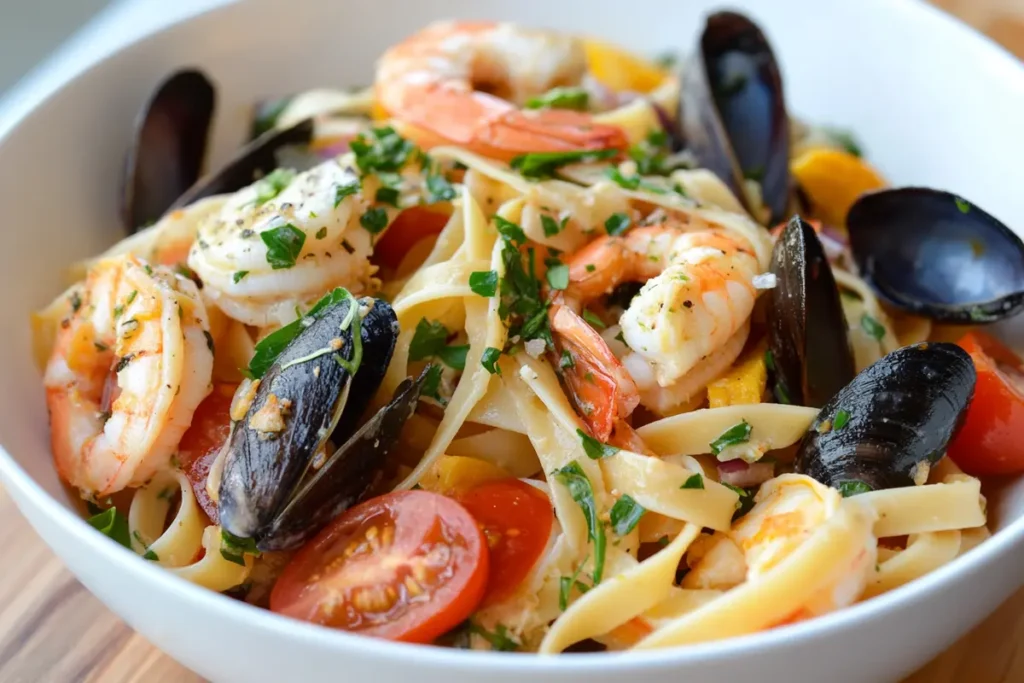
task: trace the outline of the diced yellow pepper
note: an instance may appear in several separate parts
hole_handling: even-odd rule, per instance
[[[443,455],[430,469],[420,482],[422,488],[433,492],[445,494],[455,491],[464,491],[487,482],[510,478],[510,474],[500,467],[489,462],[475,458],[464,456],[453,456]]]
[[[597,81],[614,91],[631,91],[646,93],[656,89],[665,79],[665,72],[652,63],[617,46],[605,42],[589,39],[584,41],[584,48],[589,70]]]
[[[859,196],[867,192],[885,187],[887,183],[878,172],[863,160],[847,152],[830,148],[817,147],[807,150],[791,162],[791,172],[810,200],[815,214],[827,223],[836,226],[845,226],[846,213]]]
[[[767,372],[764,357],[766,344],[762,343],[743,356],[739,360],[727,374],[708,385],[709,408],[725,407],[732,405],[744,405],[760,403],[766,388],[767,380]]]

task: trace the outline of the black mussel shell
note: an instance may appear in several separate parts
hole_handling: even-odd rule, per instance
[[[383,375],[383,369],[369,365],[382,362],[385,370],[398,333],[393,310],[386,302],[364,298],[355,305],[371,306],[360,324],[363,358],[356,375],[358,381],[352,381],[346,369],[334,359],[335,354],[351,362],[354,352],[351,326],[341,331],[354,300],[346,298],[328,306],[305,320],[311,321],[284,349],[263,376],[244,418],[234,425],[225,459],[219,494],[219,514],[222,527],[239,538],[257,538],[288,502],[306,474],[314,456],[342,420],[351,412],[361,415],[365,410]],[[340,349],[335,349],[340,338]]]
[[[976,205],[952,193],[927,188],[908,187],[885,190],[864,195],[855,202],[846,217],[852,251],[863,278],[889,303],[906,311],[944,323],[974,324],[993,322],[1018,314],[1024,306],[1024,244],[1012,230]]]
[[[773,224],[784,217],[790,197],[789,157],[790,145],[790,126],[785,104],[781,74],[772,49],[760,28],[745,16],[732,12],[719,12],[708,17],[696,53],[684,70],[680,119],[685,144],[703,167],[709,168],[725,182],[745,206],[747,202],[743,186],[745,178],[757,180],[761,186],[763,201],[770,209]]]
[[[782,402],[815,407],[821,406],[854,378],[856,371],[840,297],[828,259],[814,229],[798,216],[794,216],[786,226],[775,245],[772,256],[771,271],[776,275],[776,286],[770,291],[769,338],[776,398]]]
[[[391,402],[375,414],[304,483],[287,505],[260,536],[257,547],[262,551],[286,550],[297,547],[309,539],[338,514],[361,501],[376,484],[390,452],[397,442],[405,423],[414,412],[427,374],[425,370],[418,379],[408,378],[399,385]],[[354,383],[351,391],[357,391]]]
[[[133,232],[156,221],[199,178],[205,157],[208,133],[214,113],[216,97],[214,87],[205,75],[198,70],[188,69],[173,73],[155,91],[138,116],[135,137],[127,157],[123,181],[122,220],[127,230]]]
[[[922,464],[932,465],[942,458],[948,444],[961,425],[974,392],[976,373],[971,357],[957,345],[946,343],[922,343],[893,351],[860,373],[824,406],[800,444],[795,463],[796,471],[848,493],[913,485]]]
[[[171,210],[182,208],[204,198],[215,195],[234,192],[251,184],[256,180],[272,172],[281,165],[278,159],[278,154],[282,149],[307,145],[312,141],[314,130],[314,123],[312,119],[306,119],[289,128],[269,131],[262,136],[243,147],[231,162],[200,180],[177,198],[170,207]]]

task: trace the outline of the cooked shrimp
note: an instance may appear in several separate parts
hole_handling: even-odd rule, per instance
[[[377,100],[394,119],[412,129],[404,131],[424,147],[453,143],[489,157],[507,160],[521,153],[624,148],[628,142],[620,128],[596,123],[585,113],[558,109],[520,110],[527,99],[558,86],[578,85],[586,71],[586,59],[581,41],[570,36],[524,28],[508,23],[480,22],[440,22],[431,25],[386,52],[378,63],[376,82]]]
[[[295,318],[295,308],[309,303],[336,285],[358,293],[366,290],[374,270],[368,259],[372,251],[372,234],[359,223],[367,206],[360,193],[346,194],[337,190],[359,182],[354,172],[331,160],[291,178],[285,173],[279,193],[260,180],[232,195],[220,211],[201,222],[187,264],[203,279],[205,295],[232,318],[257,327],[286,324]]]
[[[51,440],[56,466],[61,477],[86,495],[98,497],[143,484],[162,467],[166,467],[197,406],[210,391],[213,351],[205,310],[195,284],[163,267],[151,267],[130,254],[95,263],[84,282],[69,294],[69,316],[62,324],[44,376],[51,427]]]
[[[756,495],[756,505],[738,521],[728,535],[743,552],[747,567],[747,581],[754,581],[790,556],[815,533],[819,531],[845,502],[837,491],[803,475],[790,474],[781,476],[764,483]],[[853,526],[860,535],[856,540],[861,549],[853,558],[845,557],[832,558],[834,566],[820,566],[820,576],[830,576],[824,587],[809,595],[801,609],[787,619],[787,623],[822,614],[850,605],[860,597],[875,569],[877,546],[870,521]],[[859,515],[863,514],[858,506],[854,512]]]
[[[663,415],[678,412],[711,381],[727,369],[743,349],[749,330],[749,319],[757,295],[752,282],[761,269],[752,247],[740,236],[711,225],[681,227],[664,223],[635,229],[622,236],[602,236],[574,254],[569,261],[569,285],[564,294],[565,303],[578,311],[589,301],[610,293],[621,283],[635,281],[646,282],[619,320],[624,346],[620,364],[632,378],[644,406]],[[552,328],[560,337],[572,333],[568,326],[552,319]],[[607,360],[612,355],[601,339],[602,349],[592,349],[591,356]]]

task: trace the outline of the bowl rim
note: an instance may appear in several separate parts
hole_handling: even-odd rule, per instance
[[[60,527],[108,563],[149,589],[168,593],[187,610],[214,611],[219,619],[245,622],[285,641],[302,641],[304,646],[324,650],[347,651],[358,647],[368,658],[401,659],[407,665],[464,669],[478,675],[497,668],[506,673],[586,673],[598,670],[624,673],[638,669],[716,661],[725,658],[748,656],[796,642],[830,638],[921,600],[933,598],[951,584],[994,564],[1024,545],[1024,514],[972,551],[914,581],[867,601],[806,621],[737,637],[658,650],[617,653],[578,653],[568,657],[524,656],[520,653],[470,651],[410,644],[373,638],[291,619],[195,585],[147,561],[99,534],[78,515],[44,490],[0,443],[0,483],[16,492],[50,523]],[[212,5],[189,11],[153,25],[80,63],[65,67],[62,74],[51,73],[64,54],[61,50],[16,85],[9,99],[0,105],[0,145],[24,122],[72,81],[102,66],[123,52],[157,35],[180,29],[182,25],[210,15],[229,13],[246,4],[235,0],[212,0]],[[987,68],[1000,70],[1019,87],[1024,88],[1024,64],[994,41],[923,0],[885,0],[886,12],[910,14],[923,25],[922,31],[944,32],[955,39],[959,50],[973,53],[973,58]],[[11,493],[20,512],[22,499]],[[33,79],[46,80],[32,89]]]

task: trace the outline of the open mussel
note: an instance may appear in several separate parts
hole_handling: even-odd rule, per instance
[[[770,291],[769,336],[775,394],[780,402],[816,407],[820,407],[855,377],[856,372],[838,289],[823,247],[813,228],[797,215],[788,222],[776,243],[772,254],[771,271],[776,277],[775,287]]]
[[[849,494],[866,491],[913,485],[926,478],[930,467],[943,457],[947,446],[962,423],[974,391],[976,372],[970,356],[958,346],[946,343],[922,343],[893,351],[861,372],[823,407],[800,444],[795,463],[796,471]]]
[[[162,216],[175,200],[197,181],[201,173],[206,151],[207,139],[215,107],[215,90],[208,78],[198,70],[188,69],[173,73],[161,83],[138,115],[135,136],[127,156],[123,180],[122,221],[130,233],[152,223]]]
[[[680,118],[682,133],[686,146],[696,157],[700,166],[710,169],[724,181],[747,208],[751,209],[744,187],[745,179],[755,180],[760,184],[763,203],[770,209],[770,219],[773,223],[781,220],[787,209],[790,196],[789,158],[790,144],[790,126],[785,104],[781,74],[772,49],[760,28],[744,15],[732,12],[719,12],[709,16],[700,37],[698,48],[684,69]]]
[[[864,195],[854,203],[847,215],[851,249],[862,276],[886,301],[903,310],[944,323],[976,324],[992,322],[1015,315],[1024,308],[1024,244],[1012,230],[970,201],[948,192],[925,188],[907,187],[886,190]]]
[[[384,459],[417,399],[421,382],[401,386],[394,400],[352,436],[383,378],[397,339],[398,327],[394,312],[386,302],[368,298],[357,300],[345,293],[275,334],[284,334],[285,346],[251,388],[244,418],[234,423],[224,459],[218,502],[221,526],[236,537],[255,539],[261,550],[290,548],[316,532],[321,524],[365,493],[384,465]],[[344,445],[324,457],[328,442]]]

